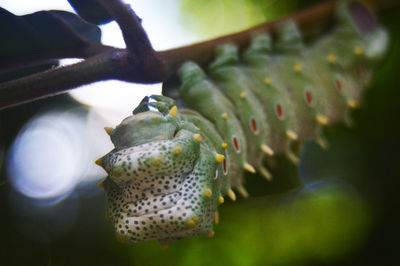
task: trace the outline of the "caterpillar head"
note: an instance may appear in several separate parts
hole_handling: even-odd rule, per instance
[[[189,126],[179,120],[176,107],[172,99],[161,96],[144,99],[139,107],[135,109],[133,116],[127,118],[118,126],[109,133],[116,148],[103,157],[100,163],[108,175],[104,185],[108,198],[109,216],[120,238],[129,243],[133,243],[156,239],[165,244],[181,238],[208,234],[212,229],[212,223],[218,197],[213,197],[211,178],[218,166],[213,153],[202,148],[201,136],[195,126]]]

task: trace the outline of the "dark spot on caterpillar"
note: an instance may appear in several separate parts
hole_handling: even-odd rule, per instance
[[[258,134],[259,132],[258,125],[256,119],[253,117],[252,116],[250,123],[251,123],[251,127],[252,131],[254,134]]]
[[[343,90],[341,81],[338,79],[335,80],[337,90],[341,93],[342,93],[342,89]]]
[[[224,175],[227,175],[228,170],[227,172],[227,166],[225,158],[223,161],[223,169]]]
[[[178,131],[176,129],[173,134],[174,139]]]
[[[240,149],[239,142],[236,136],[235,135],[232,139],[233,145],[236,152],[236,153],[240,153]]]
[[[278,103],[278,105],[277,103],[275,107],[277,116],[281,121],[284,117],[284,115],[283,110],[281,104]]]
[[[309,90],[306,90],[305,94],[305,98],[308,105],[311,106],[313,105],[314,101],[312,94]]]

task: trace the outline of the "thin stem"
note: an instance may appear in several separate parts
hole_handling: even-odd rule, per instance
[[[135,47],[145,47],[148,40],[146,34],[144,39],[134,35],[139,26],[137,18],[133,28],[127,29],[124,25],[133,19],[126,14],[127,10],[124,8],[123,15],[119,14],[119,10],[123,4],[117,0],[100,0],[108,9],[120,25],[125,33],[124,37],[131,43],[130,50],[112,50],[86,60],[77,64],[51,70],[0,84],[0,109],[25,102],[52,95],[86,84],[107,79],[116,79],[139,83],[153,83],[165,81],[173,75],[182,63],[189,60],[193,60],[202,65],[207,64],[212,58],[214,49],[219,45],[229,42],[235,43],[240,48],[246,47],[254,34],[261,32],[273,31],[277,23],[282,21],[266,24],[238,33],[226,36],[201,43],[156,53],[134,53],[131,49]],[[333,11],[337,1],[329,1],[307,9],[282,20],[293,19],[303,31],[313,27],[329,23],[333,17]],[[374,8],[383,9],[384,5],[378,0],[365,0]],[[399,5],[392,0],[384,0],[388,6]],[[118,7],[109,7],[116,3]],[[141,45],[133,45],[137,41]],[[143,30],[140,25],[139,32]],[[150,48],[137,48],[141,50]],[[143,45],[142,40],[147,40]]]
[[[8,107],[19,104],[57,94],[82,85],[98,81],[115,78],[118,76],[114,70],[119,68],[118,62],[118,57],[125,53],[124,49],[104,53],[76,64],[57,68],[8,82],[4,83],[0,85],[0,109],[3,107]]]
[[[98,0],[103,6],[111,15],[115,19],[119,26],[121,30],[127,47],[132,53],[136,54],[147,54],[151,53],[154,54],[154,51],[149,40],[147,35],[134,11],[130,7],[128,4],[126,4],[119,0]]]

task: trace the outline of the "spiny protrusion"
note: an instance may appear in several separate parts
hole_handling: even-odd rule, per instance
[[[260,174],[268,181],[272,181],[272,175],[264,166],[260,166],[259,169],[258,168]]]
[[[240,96],[242,99],[246,99],[247,97],[247,93],[246,92],[242,92],[240,95]]]
[[[229,189],[227,193],[228,197],[233,201],[236,201],[236,196],[233,190],[231,189]]]
[[[316,116],[316,120],[318,124],[319,123],[321,125],[326,126],[328,123],[328,117],[327,117],[324,115],[319,114],[319,115]]]
[[[228,144],[224,142],[225,143],[222,143],[221,147],[222,145],[222,148],[226,149],[228,145]]]
[[[224,113],[220,116],[222,116],[222,118],[226,120],[228,117],[229,116],[225,113]]]
[[[113,171],[113,175],[116,176],[120,175],[121,174],[121,170],[118,168],[114,168]]]
[[[178,112],[178,109],[176,105],[175,105],[170,109],[169,113],[171,116],[176,117]]]
[[[301,72],[302,70],[302,66],[299,64],[295,64],[294,68],[295,72]]]
[[[190,218],[187,223],[187,227],[192,228],[194,228],[197,224],[197,223],[199,220],[200,219],[196,216],[194,216]]]
[[[287,130],[286,133],[287,137],[292,140],[294,141],[298,140],[298,136],[297,133],[292,130]]]
[[[196,142],[200,142],[202,139],[202,138],[201,134],[194,134],[193,136],[196,141]]]
[[[245,188],[246,187],[244,187],[240,185],[240,186],[237,187],[237,189],[240,195],[244,198],[248,198],[249,194]]]
[[[204,193],[204,195],[206,199],[210,199],[212,195],[212,192],[210,188],[207,188]]]
[[[332,64],[336,62],[337,58],[338,57],[334,54],[329,54],[328,58],[328,62]]]
[[[97,165],[102,167],[102,158],[103,157],[99,158],[95,161],[95,165],[96,163]]]
[[[224,202],[224,197],[223,196],[219,196],[218,200],[219,202],[219,204],[223,204]]]
[[[351,109],[355,109],[359,107],[359,105],[357,101],[353,100],[348,100],[347,103],[348,107],[353,108]]]
[[[266,154],[270,156],[273,156],[274,154],[274,150],[273,152],[272,148],[265,144],[262,144],[261,146],[261,150]]]
[[[214,213],[214,222],[215,224],[219,224],[219,213],[220,212],[216,211]]]
[[[182,152],[182,147],[180,146],[175,146],[174,149],[174,154],[176,155],[180,155]]]
[[[216,153],[215,157],[217,162],[220,163],[224,160],[225,156],[224,158],[224,155]]]
[[[256,171],[254,167],[250,164],[246,162],[246,163],[243,164],[243,169],[249,172],[254,174],[255,172],[256,174]]]
[[[153,165],[157,166],[161,165],[162,161],[163,163],[163,158],[161,157],[157,157],[153,159]]]
[[[364,49],[362,47],[358,46],[357,45],[354,49],[354,51],[353,51],[356,56],[360,56],[363,55],[364,51]]]
[[[150,117],[153,119],[159,118],[158,117],[158,116],[154,114]]]
[[[214,237],[215,233],[214,231],[210,231],[207,236],[211,238]]]
[[[104,189],[104,181],[100,182],[97,186],[102,189]]]
[[[270,77],[266,77],[264,81],[267,85],[270,85],[271,83],[271,78]]]
[[[111,127],[104,127],[104,129],[108,135],[111,135],[111,131],[114,129]]]
[[[298,165],[299,159],[292,151],[288,151],[286,154],[287,157],[293,164]]]
[[[318,137],[316,138],[316,142],[322,149],[326,150],[328,148],[328,144],[322,137]]]

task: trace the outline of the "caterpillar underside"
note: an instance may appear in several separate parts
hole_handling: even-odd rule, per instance
[[[147,96],[134,111],[132,116],[125,119],[115,128],[105,128],[115,146],[113,150],[96,162],[104,168],[108,175],[103,184],[108,198],[108,214],[120,239],[129,244],[156,239],[165,245],[179,239],[202,235],[213,236],[213,223],[216,218],[218,206],[224,202],[224,195],[236,200],[234,189],[247,198],[243,177],[244,171],[257,172],[270,179],[266,158],[283,153],[296,164],[297,158],[291,147],[294,143],[312,138],[322,145],[321,128],[330,124],[348,121],[349,109],[359,107],[363,90],[372,78],[372,68],[384,54],[388,40],[386,32],[377,25],[375,19],[360,3],[344,1],[339,4],[337,11],[337,24],[332,31],[306,47],[294,22],[285,22],[277,29],[276,40],[266,33],[254,36],[250,45],[240,56],[237,47],[233,44],[222,45],[217,49],[214,61],[204,70],[193,62],[187,62],[179,70],[180,87],[163,87],[169,96]]]

